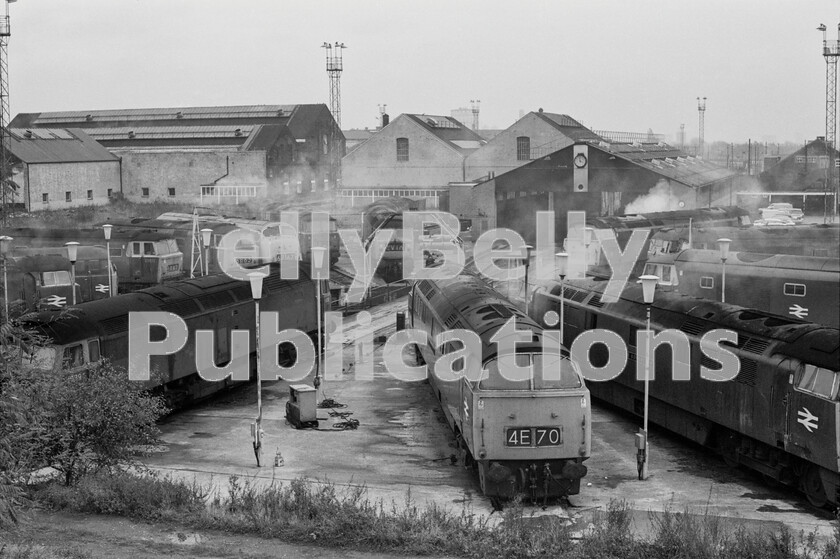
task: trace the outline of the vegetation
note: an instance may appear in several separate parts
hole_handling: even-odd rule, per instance
[[[0,331],[0,424],[4,427],[0,434],[0,529],[18,521],[18,511],[25,502],[23,488],[35,471],[48,467],[61,474],[62,483],[69,486],[83,474],[128,464],[141,446],[154,444],[159,434],[155,422],[166,411],[161,399],[140,391],[124,372],[115,368],[106,361],[79,371],[45,374],[30,366],[32,358],[43,345],[42,340],[14,321],[4,325]]]
[[[797,536],[784,529],[778,532],[751,532],[741,527],[723,526],[718,519],[707,515],[668,511],[652,517],[654,532],[647,538],[635,538],[631,531],[631,511],[625,501],[612,501],[584,532],[554,517],[531,517],[517,502],[507,507],[496,522],[465,509],[453,512],[434,505],[418,506],[409,493],[401,504],[370,500],[365,487],[339,487],[331,483],[300,479],[287,483],[275,482],[260,484],[254,480],[231,477],[226,487],[202,486],[169,477],[120,471],[111,473],[101,472],[82,477],[75,486],[52,484],[34,493],[34,499],[56,509],[93,513],[119,514],[134,518],[210,530],[252,534],[295,542],[315,542],[325,546],[389,552],[467,557],[524,557],[685,559],[738,558],[775,559],[824,559],[840,557],[840,532],[829,543],[818,543],[814,534]]]

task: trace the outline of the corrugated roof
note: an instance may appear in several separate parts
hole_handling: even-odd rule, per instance
[[[613,143],[601,142],[594,145],[605,151],[619,156],[640,166],[693,188],[705,186],[736,176],[738,173],[699,158],[688,155],[676,148],[663,143],[650,144],[642,143]]]
[[[135,120],[205,119],[218,118],[265,118],[288,117],[297,105],[246,105],[239,106],[185,107],[100,110],[46,112],[38,114],[33,121],[33,125],[42,126],[54,123],[78,120],[92,121]]]
[[[428,131],[458,151],[463,153],[472,152],[485,143],[482,137],[452,117],[435,115],[415,114],[406,114],[406,116],[419,124]],[[458,145],[456,142],[467,142],[469,143]],[[475,145],[473,142],[479,142]]]
[[[210,138],[241,138],[243,142],[254,129],[256,125],[215,125],[213,126],[173,126],[127,127],[96,128],[86,129],[87,133],[96,140],[101,141],[135,139],[187,139]]]
[[[585,128],[584,126],[568,115],[542,112],[537,112],[536,114],[541,117],[552,122],[558,126],[565,127]]]
[[[82,130],[76,129],[41,129],[33,130],[10,128],[10,146],[12,154],[26,164],[53,163],[117,161],[117,157],[112,154]]]

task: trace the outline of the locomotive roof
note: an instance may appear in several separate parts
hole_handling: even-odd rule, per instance
[[[480,336],[483,345],[482,360],[486,359],[495,352],[495,346],[488,340],[512,317],[516,317],[517,329],[530,329],[536,338],[541,337],[543,328],[499,293],[494,290],[480,279],[470,275],[464,274],[451,279],[434,281],[426,280],[421,281],[415,286],[429,299],[430,304],[443,320],[445,329],[470,329]],[[520,343],[516,348],[521,349],[527,348],[528,344]],[[532,342],[539,347],[539,342]]]
[[[47,228],[21,227],[2,230],[2,234],[10,236],[15,240],[32,239],[45,239],[56,240],[61,239],[63,243],[69,240],[86,241],[93,240],[105,243],[104,233],[101,227],[97,228]],[[147,228],[141,229],[114,223],[112,231],[112,242],[131,240],[140,240],[153,241],[170,239],[172,235],[165,235]]]
[[[784,354],[838,370],[840,366],[840,330],[838,329],[766,312],[684,295],[677,292],[661,290],[657,292],[651,307],[667,313],[652,313],[654,320],[667,328],[676,328],[693,335],[700,335],[718,327],[740,331],[738,347],[764,349],[768,344],[757,337],[776,339],[786,343]],[[580,304],[599,308],[606,305],[600,300],[608,281],[596,279],[566,280],[565,297]],[[626,303],[614,310],[623,316],[644,323],[645,307],[641,286],[635,283],[627,283],[621,295],[621,301],[636,303],[628,307]],[[552,295],[559,296],[560,282],[553,281],[543,286]]]
[[[37,254],[33,255],[11,256],[9,259],[11,264],[19,270],[25,273],[64,270],[69,271],[71,267],[70,261],[63,256],[54,254]]]
[[[54,247],[39,247],[35,248],[25,247],[14,247],[13,252],[21,256],[51,255],[60,256],[67,259],[67,248],[64,246],[56,246]],[[107,258],[107,252],[105,246],[78,245],[77,250],[77,261],[92,260],[97,260]]]
[[[831,272],[840,272],[840,259],[827,257],[793,255],[781,254],[767,254],[751,252],[731,252],[727,261],[727,265],[742,265],[760,268],[822,271]],[[676,254],[672,260],[679,262],[694,262],[708,264],[720,264],[720,253],[716,250],[686,249]],[[651,262],[667,261],[668,257],[663,255],[664,259],[650,258]]]
[[[141,312],[168,311],[184,318],[232,303],[252,300],[249,282],[236,280],[223,274],[219,274],[175,282],[105,299],[101,299],[80,304],[61,311],[47,311],[35,314],[25,321],[28,325],[41,330],[59,344],[95,337],[106,336],[127,330],[129,312]],[[263,294],[279,290],[290,285],[310,280],[306,270],[301,267],[298,281],[280,279],[279,266],[272,265],[270,274],[263,281]]]

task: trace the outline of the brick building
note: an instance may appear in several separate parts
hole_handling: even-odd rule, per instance
[[[334,189],[338,182],[340,159],[344,152],[344,137],[325,104],[135,109],[18,114],[11,124],[32,129],[47,127],[78,127],[122,160],[122,193],[130,198],[141,201],[168,198],[193,201],[235,203],[245,198],[258,197],[280,199]]]

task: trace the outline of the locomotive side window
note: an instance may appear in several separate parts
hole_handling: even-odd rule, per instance
[[[143,243],[144,255],[154,255],[155,253],[154,247],[154,243],[150,242],[145,242]]]
[[[784,295],[789,296],[795,296],[804,297],[806,294],[806,284],[784,283]]]
[[[78,367],[84,364],[83,349],[82,344],[78,344],[70,346],[64,348],[63,357],[63,362],[67,367],[72,368]]]
[[[138,242],[132,242],[132,255],[134,256],[138,256],[142,254],[142,243]]]
[[[700,287],[704,289],[712,289],[714,286],[714,277],[708,276],[702,276],[700,279]]]
[[[831,400],[837,399],[838,387],[838,374],[828,369],[823,368],[808,364],[805,364],[800,370],[800,374],[797,383],[797,388]]]
[[[66,271],[52,271],[48,272],[43,272],[42,277],[42,286],[68,286],[71,284],[70,277],[70,273]]]

